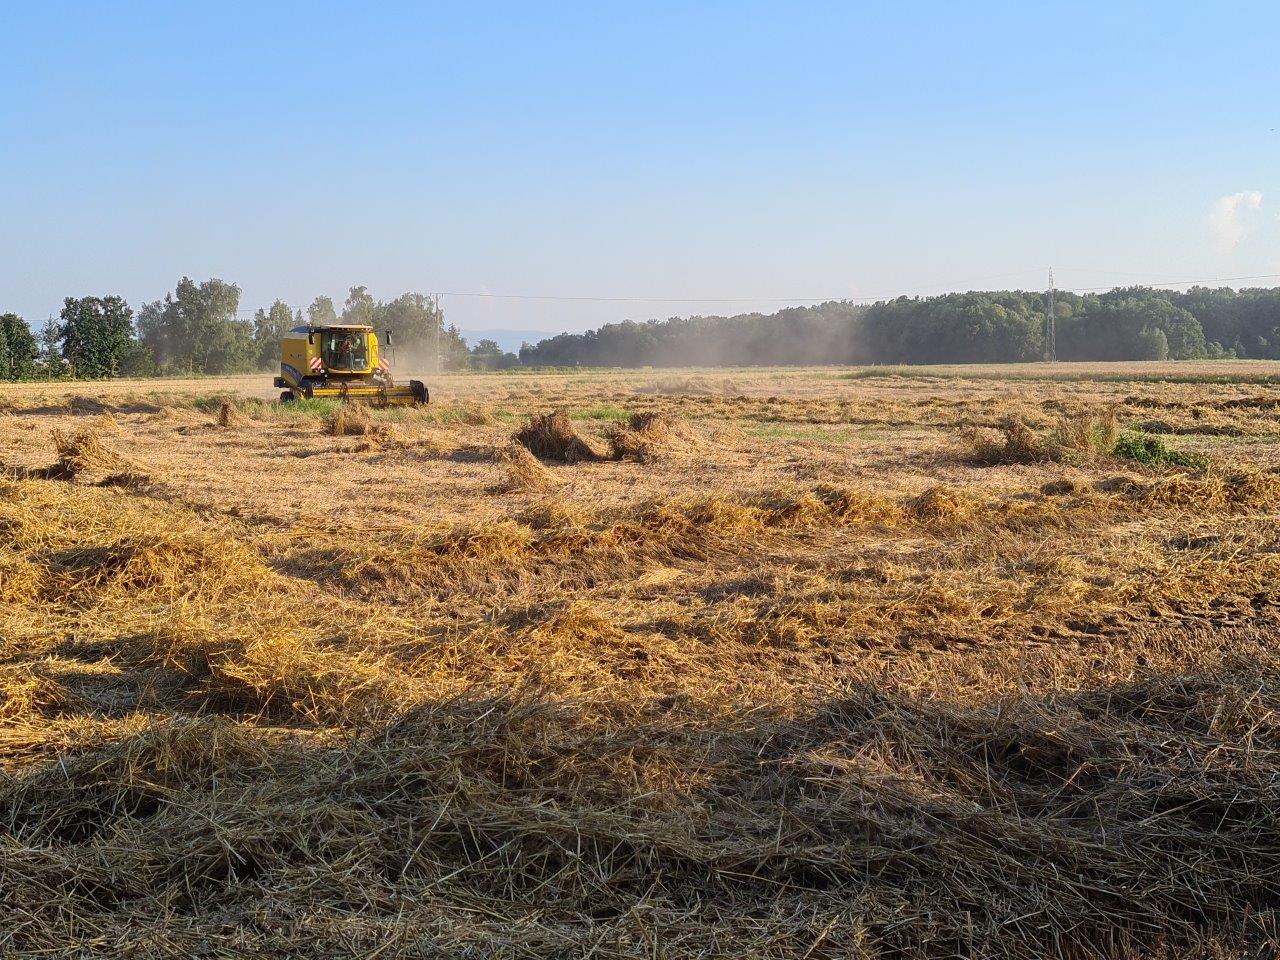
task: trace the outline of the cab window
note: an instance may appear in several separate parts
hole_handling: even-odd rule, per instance
[[[323,351],[323,360],[326,367],[331,370],[363,370],[368,368],[367,342],[364,335],[356,331],[331,331],[324,334]]]

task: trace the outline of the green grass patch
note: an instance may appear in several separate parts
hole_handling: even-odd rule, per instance
[[[330,415],[343,405],[343,401],[335,398],[300,398],[289,401],[240,398],[223,395],[210,395],[191,398],[189,402],[192,408],[216,417],[222,404],[227,401],[239,412],[253,419],[290,423],[323,418]],[[370,409],[371,414],[383,419],[400,419],[407,408],[389,408],[384,410]]]
[[[1117,437],[1112,451],[1114,456],[1154,466],[1167,465],[1191,468],[1201,468],[1207,466],[1209,462],[1208,458],[1202,455],[1183,452],[1169,447],[1160,437],[1136,432],[1124,432]]]
[[[768,422],[755,422],[742,426],[743,433],[750,437],[771,440],[797,440],[827,443],[843,443],[857,440],[874,439],[885,431],[867,428],[858,429],[845,427],[830,428],[822,425],[802,425]]]
[[[157,400],[162,400],[169,406],[181,407],[188,406],[205,413],[216,414],[223,402],[229,402],[239,410],[246,413],[255,413],[263,405],[261,401],[255,400],[247,400],[227,394],[195,395],[184,396],[178,395],[168,397],[160,393],[152,393],[151,397]]]
[[[583,419],[621,422],[629,419],[630,413],[613,404],[606,403],[589,408],[574,415]]]
[[[304,416],[313,415],[318,416],[330,413],[342,406],[342,401],[328,398],[300,398],[286,402],[277,402],[275,408],[285,415]]]
[[[261,403],[255,408],[251,401],[242,408],[251,417],[262,419],[272,419],[288,422],[322,418],[331,414],[342,405],[342,401],[328,398],[302,398],[287,402],[278,401]]]

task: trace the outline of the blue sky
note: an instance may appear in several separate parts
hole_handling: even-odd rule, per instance
[[[615,319],[777,308],[772,298],[860,297],[996,286],[1040,287],[1051,264],[1061,286],[1280,274],[1280,7],[1274,4],[634,4],[0,3],[0,307],[39,321],[68,295],[121,293],[135,305],[162,296],[182,274],[238,282],[248,310],[279,297],[296,304],[361,283],[383,298],[409,290],[657,298],[744,298],[748,303],[532,301],[447,297],[448,317],[467,328],[582,329]]]

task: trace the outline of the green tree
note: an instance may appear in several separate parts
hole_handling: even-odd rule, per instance
[[[15,313],[0,314],[0,379],[13,380],[23,380],[32,378],[36,370],[36,361],[39,355],[39,345],[26,322]]]
[[[1184,308],[1201,323],[1209,354],[1214,357],[1219,351],[1242,357],[1280,359],[1280,288],[1248,288],[1242,289],[1193,287],[1182,293],[1170,293],[1169,298],[1174,305]]]
[[[318,296],[307,309],[307,319],[310,324],[316,326],[327,326],[337,322],[337,313],[332,299],[327,296]]]
[[[52,379],[63,376],[66,371],[65,363],[62,356],[62,330],[60,326],[51,316],[43,324],[38,338],[39,346],[39,363],[44,379]]]
[[[843,301],[833,301],[809,307],[788,308],[770,316],[756,313],[725,317],[696,317],[614,323],[583,334],[565,334],[521,347],[519,361],[532,365],[599,365],[638,366],[642,365],[693,366],[852,362],[865,359],[860,323],[866,308]]]
[[[442,316],[437,312],[434,303],[424,295],[416,293],[405,293],[394,300],[377,304],[373,311],[371,321],[380,334],[390,330],[395,342],[416,353],[433,345],[438,333],[443,330]]]
[[[491,339],[481,339],[470,350],[470,366],[474,369],[506,369],[519,365],[519,359],[515,354],[503,351],[497,342]]]
[[[1017,292],[971,292],[919,299],[904,297],[873,305],[860,320],[860,338],[872,361],[918,363],[995,361],[1014,362],[1039,358],[1043,351],[1044,304],[1038,296]]]
[[[435,369],[435,360],[431,357],[438,343],[441,358],[456,368],[466,366],[470,354],[460,336],[444,329],[442,313],[431,299],[419,293],[406,293],[388,302],[376,301],[364,285],[351,287],[341,315],[342,323],[363,324],[373,327],[379,335],[390,331],[397,354],[411,365],[424,365],[429,369]]]
[[[62,355],[76,377],[93,379],[119,375],[120,362],[133,338],[133,313],[124,300],[117,296],[66,298],[60,315],[62,336]]]
[[[1163,330],[1157,327],[1143,326],[1132,336],[1131,359],[1140,360],[1164,360],[1170,357],[1170,348],[1167,336]]]
[[[496,356],[501,355],[502,351],[498,343],[491,339],[480,339],[471,349],[471,353],[472,357],[479,357]]]
[[[781,310],[773,315],[745,314],[733,317],[697,317],[613,323],[582,334],[563,334],[520,349],[523,364],[684,365],[843,363],[950,363],[1031,361],[1043,356],[1046,295],[1027,291],[974,291],[931,297],[902,297],[865,307],[841,301]],[[1060,291],[1055,302],[1060,357],[1079,360],[1174,359],[1280,355],[1280,290],[1214,291],[1198,288],[1185,295],[1144,288],[1119,288],[1104,294],[1082,296]]]
[[[373,325],[377,310],[377,304],[364,285],[350,288],[348,296],[345,302],[341,317],[343,323]]]
[[[157,374],[158,370],[154,355],[149,347],[138,339],[131,339],[119,360],[119,371],[122,376],[138,378],[151,377]]]
[[[1199,359],[1208,355],[1204,333],[1197,319],[1186,310],[1174,305],[1164,292],[1138,288],[1127,288],[1085,298],[1070,323],[1059,324],[1059,356],[1067,360],[1112,360]]]
[[[172,294],[167,294],[164,301],[145,305],[140,316],[140,334],[160,364],[189,373],[221,374],[252,369],[256,360],[252,323],[237,320],[240,294],[239,287],[216,278],[198,284],[184,276]]]
[[[255,313],[253,335],[257,369],[267,370],[277,367],[280,361],[280,341],[297,323],[290,307],[278,298],[267,311],[260,309]]]
[[[470,351],[465,340],[456,326],[450,325],[442,331],[440,339],[440,369],[460,370],[470,367]]]
[[[173,316],[168,309],[170,301],[167,297],[165,301],[154,301],[146,303],[139,309],[136,325],[138,339],[144,344],[151,353],[155,363],[163,367],[174,363],[179,353],[180,336],[173,324]]]

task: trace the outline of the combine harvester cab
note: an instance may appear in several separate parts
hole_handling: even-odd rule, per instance
[[[304,326],[294,327],[281,341],[280,375],[275,378],[275,387],[282,388],[281,401],[288,402],[304,398],[332,398],[346,401],[360,399],[378,407],[397,405],[419,405],[429,402],[429,393],[424,383],[415,379],[399,385],[394,381],[389,364],[381,355],[379,340],[372,327],[365,325],[330,325],[322,327]],[[390,333],[386,337],[386,345],[390,346]]]

